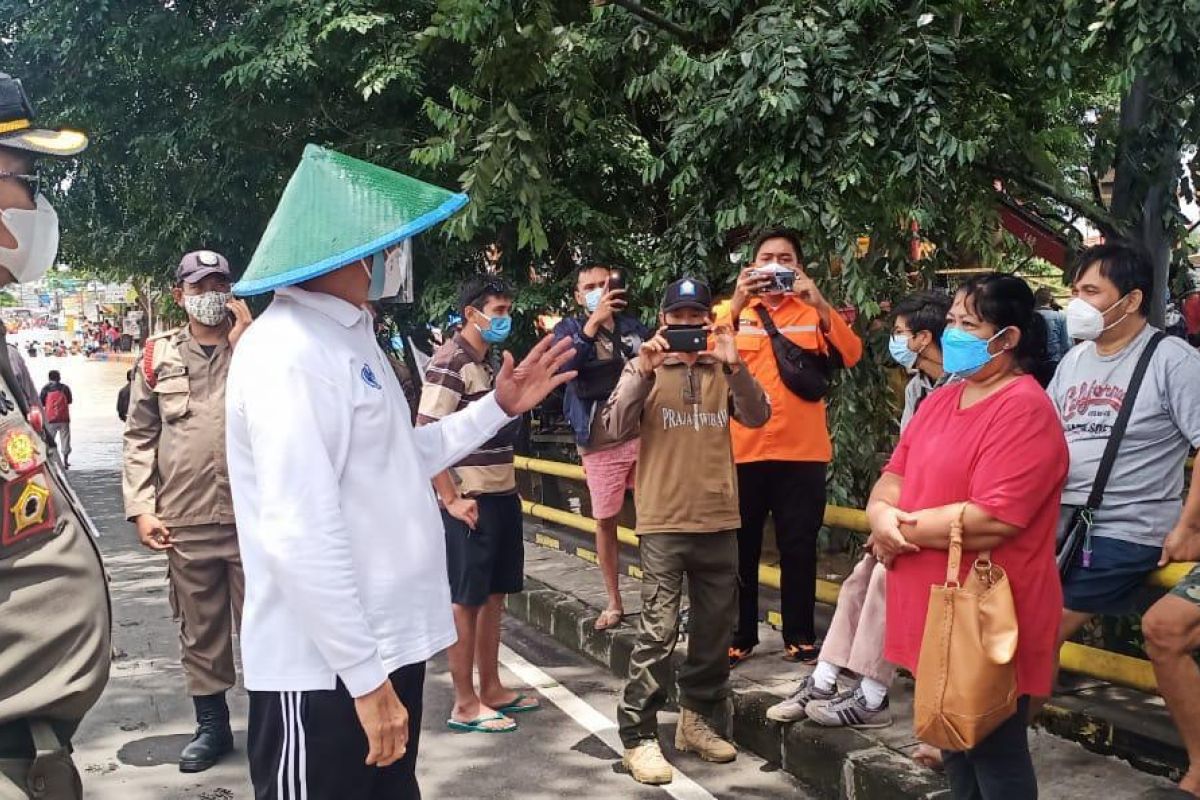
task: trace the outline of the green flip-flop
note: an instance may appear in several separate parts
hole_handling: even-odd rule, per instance
[[[516,722],[508,719],[505,715],[498,711],[493,714],[479,717],[469,722],[462,722],[451,718],[446,721],[449,729],[462,733],[485,733],[490,734],[511,732],[516,730],[518,726]],[[489,727],[485,723],[500,720],[507,720],[512,723],[510,726],[501,728]]]
[[[518,693],[511,703],[497,709],[498,713],[506,715],[535,711],[541,708],[540,703],[536,698],[531,698],[525,693]],[[529,699],[534,699],[533,704],[522,705],[523,701]]]

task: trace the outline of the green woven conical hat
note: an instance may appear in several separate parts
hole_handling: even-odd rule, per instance
[[[299,166],[290,179],[243,276],[233,289],[238,295],[252,295],[299,283],[329,272],[402,241],[446,219],[467,203],[466,194],[454,193],[379,166],[310,144],[305,149]]]

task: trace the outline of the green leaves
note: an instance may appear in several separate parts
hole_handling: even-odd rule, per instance
[[[139,274],[164,283],[180,253],[198,246],[221,248],[237,263],[245,263],[305,142],[317,142],[472,194],[467,210],[417,244],[419,308],[404,311],[414,322],[443,315],[463,274],[498,269],[518,285],[522,315],[565,308],[571,271],[582,262],[613,261],[629,266],[636,300],[649,309],[665,282],[687,271],[726,288],[744,259],[747,238],[759,227],[784,223],[799,228],[827,295],[857,308],[862,319],[942,269],[1023,259],[1024,246],[998,234],[996,181],[1008,196],[1077,237],[1081,219],[1143,231],[1143,199],[1158,190],[1169,199],[1157,228],[1171,241],[1181,241],[1176,196],[1192,197],[1197,163],[1179,164],[1200,142],[1200,0],[1013,0],[1003,3],[873,0],[652,0],[640,17],[621,5],[552,0],[228,0],[217,3],[151,3],[115,0],[71,4],[0,0],[0,58],[25,80],[46,119],[84,127],[95,141],[84,159],[50,168],[70,191],[59,191],[66,260],[114,275]],[[837,443],[835,496],[860,499],[889,445],[891,411],[880,362],[847,372],[830,406]],[[1112,209],[1099,207],[1091,184],[1119,166]],[[922,261],[909,261],[913,220],[931,247]]]

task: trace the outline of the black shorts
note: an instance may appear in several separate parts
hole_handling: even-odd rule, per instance
[[[250,691],[248,758],[255,800],[420,800],[421,795],[415,774],[421,724],[425,663],[399,668],[388,677],[409,715],[409,743],[404,758],[385,768],[365,765],[369,747],[351,696],[339,680],[335,689],[296,692]]]
[[[445,528],[448,569],[453,604],[468,606],[483,606],[491,595],[517,593],[523,590],[524,543],[522,511],[518,494],[481,495],[476,498],[479,516],[477,529],[472,530],[443,510],[442,514]]]

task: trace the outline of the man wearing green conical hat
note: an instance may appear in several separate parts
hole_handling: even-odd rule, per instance
[[[111,617],[105,577],[92,527],[64,475],[58,455],[44,435],[42,412],[17,378],[25,371],[14,349],[7,347],[0,329],[0,593],[0,798],[42,797],[69,800],[83,796],[80,778],[70,758],[70,741],[81,720],[101,695],[109,674]],[[88,138],[79,132],[48,129],[35,123],[34,110],[18,80],[0,72],[0,286],[37,281],[54,265],[59,241],[58,216],[43,191],[37,159],[74,156],[85,149]]]
[[[258,800],[420,798],[415,773],[425,661],[455,642],[442,522],[429,482],[575,374],[555,374],[571,355],[569,342],[541,341],[519,366],[507,352],[492,393],[462,411],[414,431],[400,385],[375,339],[368,304],[400,292],[411,237],[461,209],[467,198],[329,150],[308,146],[235,293],[277,292],[269,307],[238,342],[227,385],[227,454],[247,586],[241,640],[250,708],[248,747],[252,779]]]

